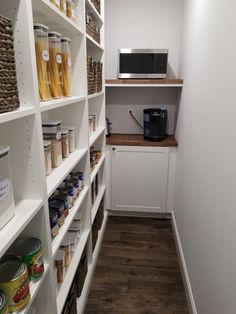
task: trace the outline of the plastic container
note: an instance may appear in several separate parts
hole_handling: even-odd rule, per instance
[[[53,3],[58,9],[60,9],[60,5],[61,1],[59,0],[50,0],[52,4]]]
[[[61,244],[61,245],[60,249],[64,251],[65,255],[65,265],[67,268],[70,264],[71,260],[71,249],[70,247],[71,243],[71,239],[69,235],[67,234]]]
[[[62,125],[62,129],[68,130],[69,132],[69,152],[71,153],[75,151],[75,127],[73,126],[66,126]]]
[[[11,172],[10,161],[10,147],[4,146],[0,146],[0,229],[2,229],[13,217],[15,213],[15,209],[13,191]]]
[[[51,96],[54,98],[58,98],[62,97],[62,65],[61,44],[61,34],[56,32],[49,32],[48,37],[49,35],[49,52],[50,60],[49,58],[50,70],[50,86]]]
[[[57,281],[58,283],[62,283],[64,281],[65,271],[65,254],[63,250],[58,250],[58,251],[55,257],[55,266],[57,269]]]
[[[69,131],[67,130],[61,130],[62,146],[62,156],[63,158],[67,158],[69,155]]]
[[[71,20],[75,21],[75,7],[76,3],[75,0],[68,0],[66,1],[67,9],[67,18],[68,16]]]
[[[72,64],[71,59],[71,41],[69,38],[65,37],[63,37],[62,39],[61,37],[61,41],[62,61],[62,81],[63,85],[62,86],[63,96],[71,96],[71,68]]]
[[[66,16],[66,0],[60,0],[60,9]]]
[[[60,188],[60,192],[65,193],[67,194],[68,198],[68,207],[69,209],[73,207],[74,203],[74,191],[73,187],[69,186],[65,186]]]
[[[50,99],[51,97],[50,86],[50,78],[49,57],[49,52],[48,31],[48,27],[42,24],[34,24],[35,47],[36,57],[37,69],[39,94],[40,100],[45,101]]]
[[[46,174],[47,176],[52,172],[52,168],[51,151],[51,141],[44,141],[44,154],[45,166]]]
[[[61,131],[61,121],[59,120],[43,120],[42,123],[43,133],[46,134],[54,134]]]
[[[75,231],[69,231],[68,234],[70,238],[71,244],[70,249],[71,247],[71,254],[73,254],[75,252],[78,241],[77,232]]]

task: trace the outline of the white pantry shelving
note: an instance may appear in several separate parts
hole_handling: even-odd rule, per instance
[[[0,230],[0,259],[18,237],[35,237],[41,240],[44,257],[45,271],[41,279],[30,285],[31,297],[29,304],[18,313],[26,314],[32,305],[35,309],[37,314],[61,314],[83,252],[86,248],[88,253],[89,273],[86,279],[82,293],[82,297],[78,299],[78,313],[82,314],[82,307],[84,310],[89,287],[96,262],[107,218],[106,213],[102,229],[99,233],[99,241],[95,249],[96,253],[92,254],[92,223],[106,189],[105,182],[105,169],[103,165],[105,161],[105,82],[103,73],[103,91],[92,95],[88,95],[87,76],[87,56],[92,56],[97,61],[104,62],[104,0],[101,1],[101,14],[98,13],[90,0],[76,0],[75,22],[68,18],[48,0],[13,0],[5,2],[0,2],[0,13],[11,19],[14,25],[14,41],[20,108],[12,112],[0,114],[0,144],[10,145],[10,151],[15,207],[15,215],[9,223]],[[71,39],[72,63],[72,96],[43,102],[39,98],[33,27],[34,23],[41,23],[47,25],[51,31],[56,31]],[[45,172],[42,129],[42,119],[59,119],[64,124],[75,126],[75,132],[76,150],[46,177]],[[73,169],[84,172],[84,187],[55,239],[51,239],[48,199]],[[54,268],[53,269],[54,258],[78,211],[82,212],[83,231],[69,266],[66,270],[65,278],[62,284],[58,285],[58,294],[56,294]],[[85,19],[86,13],[91,14],[101,31],[101,44],[96,43],[85,31]],[[90,170],[90,148],[93,144],[95,149],[102,150],[102,157],[91,175]],[[99,191],[93,207],[91,197],[91,182],[99,172]],[[97,114],[97,131],[89,138],[89,114]]]

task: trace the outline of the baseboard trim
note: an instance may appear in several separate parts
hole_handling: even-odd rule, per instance
[[[128,211],[112,210],[108,210],[109,217],[110,216],[133,217],[146,218],[150,218],[167,219],[171,219],[171,213],[156,213],[142,212]]]
[[[197,311],[194,299],[190,281],[186,263],[180,239],[176,221],[175,218],[174,212],[172,210],[171,215],[171,219],[173,231],[179,258],[181,269],[182,276],[184,284],[186,294],[188,303],[189,310],[191,314],[197,314]]]

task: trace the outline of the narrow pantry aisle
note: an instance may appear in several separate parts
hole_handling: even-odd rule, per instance
[[[129,314],[133,313],[152,314],[188,314],[187,304],[175,245],[170,220],[138,218],[109,217],[107,228],[95,272],[85,312],[87,314],[111,313],[118,314]]]

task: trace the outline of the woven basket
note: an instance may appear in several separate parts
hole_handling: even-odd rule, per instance
[[[67,298],[64,308],[62,312],[62,314],[77,314],[77,310],[76,295],[77,297],[76,288],[76,281],[74,280],[73,282]]]
[[[90,94],[94,94],[95,92],[95,81],[94,66],[92,57],[89,57],[88,55],[87,60],[87,65],[88,81],[88,92],[89,96]]]
[[[79,265],[77,269],[75,281],[76,281],[76,293],[77,297],[80,297],[83,289],[84,284],[88,269],[87,256],[87,248],[85,247],[84,251],[81,258]]]
[[[11,21],[7,18],[0,15],[0,113],[12,111],[18,109],[20,104],[19,101],[17,83],[15,61],[14,48],[13,27]]]
[[[91,36],[96,42],[100,44],[100,30],[96,25],[96,24],[93,20],[91,16],[87,15],[86,18],[86,30],[87,34]]]
[[[100,15],[101,12],[101,5],[100,0],[91,0],[91,1]]]

